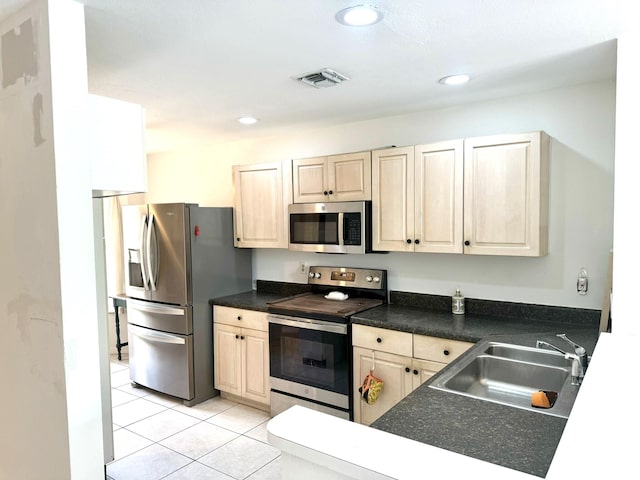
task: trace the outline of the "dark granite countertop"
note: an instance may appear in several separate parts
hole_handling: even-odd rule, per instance
[[[351,317],[352,323],[407,332],[424,335],[446,338],[475,343],[489,336],[498,335],[518,335],[536,333],[542,333],[558,330],[558,333],[566,333],[584,329],[585,325],[574,322],[568,322],[514,318],[487,314],[482,315],[474,314],[456,315],[446,312],[427,310],[415,307],[395,304],[387,304],[382,306],[362,312]],[[587,328],[596,328],[589,322]]]
[[[260,311],[267,312],[267,303],[276,300],[289,296],[310,291],[310,287],[306,284],[300,284],[257,280],[257,290],[254,290],[212,299],[208,300],[210,304],[235,308]]]
[[[566,419],[489,402],[430,388],[429,384],[436,380],[446,369],[444,369],[422,385],[373,423],[371,427],[438,447],[541,477],[545,477],[566,424]],[[598,338],[598,330],[593,328],[581,329],[575,326],[567,328],[558,325],[545,333],[511,334],[490,336],[483,339],[535,347],[535,342],[539,339],[562,345],[561,341],[555,337],[555,333],[568,333],[570,338],[592,353]],[[474,347],[449,365],[461,362],[478,347]]]
[[[545,476],[565,426],[566,419],[493,403],[432,389],[428,387],[444,370],[413,392],[373,423],[372,427],[421,442],[541,477]],[[489,340],[532,346],[539,339],[562,345],[555,335],[566,332],[570,338],[592,353],[598,338],[599,311],[466,299],[466,315],[454,315],[450,313],[450,298],[446,297],[398,292],[390,292],[390,303],[351,316],[352,323],[470,342]],[[267,312],[267,302],[309,291],[308,285],[263,281],[258,280],[257,291],[245,292],[209,300],[211,304]],[[468,355],[473,354],[474,347],[451,364],[462,361]]]

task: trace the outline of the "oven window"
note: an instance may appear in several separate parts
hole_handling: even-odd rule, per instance
[[[290,238],[292,243],[303,244],[328,244],[335,245],[339,244],[338,239],[338,213],[333,213],[319,214],[314,213],[310,214],[290,214]]]
[[[269,323],[270,371],[271,376],[347,395],[349,394],[349,386],[350,358],[347,335]]]

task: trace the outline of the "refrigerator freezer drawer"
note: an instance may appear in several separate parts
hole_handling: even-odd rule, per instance
[[[127,299],[127,318],[129,323],[132,324],[161,331],[185,335],[193,334],[192,306],[187,307],[166,305],[152,302]]]
[[[193,352],[193,336],[171,334],[129,324],[128,329],[129,337],[129,368],[131,381],[166,394],[189,400],[194,399]]]

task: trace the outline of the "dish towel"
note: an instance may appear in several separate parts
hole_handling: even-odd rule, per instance
[[[362,397],[369,405],[373,405],[377,400],[383,386],[384,381],[373,375],[373,371],[370,371],[363,381],[359,389],[359,391]]]

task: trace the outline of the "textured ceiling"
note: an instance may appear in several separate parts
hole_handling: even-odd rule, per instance
[[[476,101],[614,77],[615,73],[615,39],[619,32],[625,0],[372,0],[385,15],[383,21],[371,27],[349,28],[334,21],[336,11],[359,2],[342,0],[186,0],[80,0],[85,6],[90,92],[142,104],[146,108],[150,151],[172,147],[181,142],[222,142],[282,133]],[[317,89],[294,82],[290,77],[324,67],[332,68],[351,79],[333,88]],[[466,86],[444,87],[437,79],[456,72],[469,72],[473,78]],[[234,121],[244,115],[254,115],[262,121],[248,128]],[[18,4],[19,0],[0,0],[0,4]]]

